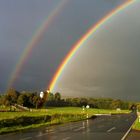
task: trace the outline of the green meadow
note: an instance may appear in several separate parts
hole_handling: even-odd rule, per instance
[[[140,123],[138,117],[132,127],[132,129],[136,130],[140,130]]]
[[[65,123],[68,122],[78,121],[82,120],[87,119],[87,113],[89,118],[95,115],[96,114],[114,114],[125,113],[129,113],[129,111],[127,110],[116,111],[116,110],[95,109],[93,109],[91,108],[83,110],[82,108],[78,107],[56,107],[56,108],[38,109],[32,109],[32,111],[28,112],[29,111],[23,112],[0,112],[0,133],[6,133],[11,132],[28,129],[31,128],[36,128],[40,126],[47,126]]]
[[[117,110],[113,110],[97,109],[92,109],[94,108],[85,109],[83,112],[82,108],[78,107],[51,107],[53,108],[43,109],[32,109],[32,111],[28,112],[29,111],[21,112],[0,112],[0,120],[5,119],[14,119],[15,117],[28,116],[33,116],[31,117],[46,115],[61,114],[68,114],[66,113],[73,114],[81,114],[88,113],[90,117],[91,116],[95,114],[110,114],[114,113],[113,114],[123,113],[127,113],[131,112],[127,110],[115,111]]]

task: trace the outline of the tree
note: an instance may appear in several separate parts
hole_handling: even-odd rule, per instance
[[[21,94],[18,98],[17,103],[23,106],[27,106],[28,99],[26,95],[27,94]]]
[[[80,100],[82,99],[79,98],[74,98],[69,101],[71,101],[71,105],[74,106],[82,106],[80,104]]]
[[[18,95],[19,97],[20,93],[14,89],[8,89],[7,93],[6,94],[6,100],[8,100],[10,104],[11,105],[17,103]]]
[[[10,106],[12,104],[11,100],[11,96],[7,95],[5,95],[4,100],[3,102],[5,106]]]
[[[61,99],[61,95],[58,91],[56,94],[55,92],[55,101],[60,101]]]
[[[137,105],[136,104],[132,104],[130,108],[130,110],[135,111],[137,109]]]
[[[38,96],[34,96],[33,99],[33,103],[36,109],[40,107],[40,105],[41,107],[43,103],[41,98]]]
[[[54,101],[55,98],[53,93],[49,93],[48,96],[47,101]]]
[[[111,105],[112,109],[115,109],[120,108],[122,103],[121,100],[113,100]]]
[[[129,109],[129,102],[125,102],[123,101],[121,105],[121,109]]]
[[[4,96],[2,95],[0,95],[0,105],[3,105],[4,103]]]
[[[87,99],[85,98],[81,98],[80,101],[80,106],[86,106],[87,104]]]
[[[137,105],[137,109],[140,113],[140,104]]]
[[[97,108],[97,106],[95,104],[95,100],[93,98],[89,98],[88,103],[89,106],[93,108]]]

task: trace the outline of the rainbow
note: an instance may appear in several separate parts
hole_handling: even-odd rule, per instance
[[[20,74],[21,71],[24,65],[27,61],[32,52],[33,48],[35,48],[42,37],[48,28],[57,16],[61,11],[64,6],[68,3],[68,0],[61,0],[58,5],[54,8],[50,15],[45,20],[40,27],[40,29],[39,27],[30,41],[27,45],[23,52],[14,69],[10,75],[10,79],[8,83],[7,89],[12,87],[14,83]]]
[[[51,92],[53,90],[56,84],[64,69],[68,63],[74,55],[79,48],[85,43],[90,36],[94,33],[107,21],[112,17],[117,14],[117,13],[121,11],[127,7],[132,4],[136,1],[138,0],[129,0],[127,1],[113,10],[98,22],[90,28],[72,48],[71,50],[66,56],[58,68],[52,79],[48,88]]]

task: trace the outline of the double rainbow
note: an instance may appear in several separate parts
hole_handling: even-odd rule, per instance
[[[24,65],[28,59],[32,52],[33,48],[34,48],[38,45],[37,44],[42,37],[44,33],[48,28],[55,18],[60,12],[63,7],[68,3],[68,0],[61,0],[60,2],[47,18],[40,27],[35,33],[31,40],[27,45],[16,65],[15,68],[10,75],[11,75],[8,84],[7,88],[11,88],[16,80],[17,80],[18,76],[19,76],[22,69]],[[113,10],[107,15],[94,25],[89,29],[77,43],[73,46],[71,50],[66,56],[56,71],[50,83],[49,88],[47,85],[47,90],[48,88],[51,92],[53,90],[59,78],[63,72],[64,69],[68,63],[74,55],[79,48],[86,42],[88,38],[92,35],[107,21],[112,17],[127,7],[132,4],[138,0],[128,0],[120,6]]]
[[[21,72],[24,65],[27,61],[32,52],[32,51],[37,45],[40,40],[51,24],[55,19],[59,13],[60,13],[63,8],[68,2],[68,0],[61,0],[58,4],[53,10],[50,14],[45,20],[40,27],[41,28],[38,28],[34,35],[27,45],[22,54],[15,67],[10,75],[11,76],[9,81],[8,84],[7,89],[12,87],[14,83],[17,79],[20,74],[20,72]]]

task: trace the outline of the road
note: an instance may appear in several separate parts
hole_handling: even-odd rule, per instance
[[[121,140],[136,118],[136,113],[129,113],[131,114],[121,115],[101,116],[94,119],[90,119],[88,120],[60,125],[48,127],[44,127],[36,129],[34,129],[22,132],[8,134],[4,135],[0,135],[0,140],[93,140],[91,139],[98,140]]]

